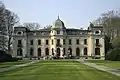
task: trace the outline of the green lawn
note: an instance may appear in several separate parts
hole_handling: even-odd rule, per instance
[[[9,67],[15,65],[26,63],[32,61],[30,60],[21,60],[21,61],[9,62],[0,62],[0,69],[3,68]]]
[[[99,65],[103,65],[109,67],[117,69],[120,69],[120,61],[113,61],[101,60],[86,60],[86,61],[94,63]]]
[[[87,66],[78,62],[74,61],[40,61],[40,63],[37,63],[27,67],[24,67],[9,71],[8,72],[0,73],[0,80],[120,80],[120,77],[113,75],[109,73],[97,70],[93,68]]]

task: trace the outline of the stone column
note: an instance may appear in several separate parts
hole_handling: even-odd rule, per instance
[[[38,43],[37,45],[37,39],[35,39],[33,40],[34,50],[34,56],[37,56],[37,47]]]
[[[95,37],[91,37],[91,54],[94,58],[95,54],[95,43],[96,45],[94,38]]]
[[[84,54],[83,50],[85,50],[83,48],[84,47],[80,48],[80,56],[82,56],[83,58]]]

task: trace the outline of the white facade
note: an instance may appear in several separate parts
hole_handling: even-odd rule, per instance
[[[24,27],[15,27],[14,32],[13,50],[13,56],[31,57],[38,57],[52,55],[57,55],[61,57],[65,55],[68,56],[68,55],[77,56],[82,57],[80,56],[89,57],[104,57],[104,36],[103,27],[101,26],[90,26],[88,30],[74,29],[68,29],[65,27],[63,22],[58,18],[55,22],[50,28],[46,28],[38,30],[31,31]],[[48,45],[47,43],[48,40]]]

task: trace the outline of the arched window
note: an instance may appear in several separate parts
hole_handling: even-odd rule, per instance
[[[54,55],[54,49],[52,47],[52,55]]]
[[[49,49],[47,47],[45,50],[45,54],[46,56],[49,55]]]
[[[38,48],[38,56],[41,56],[41,48]]]
[[[80,49],[78,48],[76,48],[76,56],[80,56]]]
[[[95,55],[100,55],[100,48],[95,48]]]
[[[84,48],[84,55],[87,55],[87,48]]]
[[[57,56],[60,56],[60,48],[57,48]]]
[[[63,57],[65,54],[65,48],[63,48]]]
[[[71,55],[72,55],[72,48],[68,48],[68,54]]]
[[[18,49],[17,50],[17,56],[22,56],[23,54],[23,52],[21,48],[20,48]]]
[[[33,56],[34,50],[33,48],[30,48],[30,56]]]

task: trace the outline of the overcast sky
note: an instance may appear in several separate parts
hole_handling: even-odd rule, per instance
[[[52,25],[53,23],[57,18],[58,14],[60,15],[60,19],[64,22],[67,28],[73,28],[88,27],[89,23],[89,22],[94,20],[98,17],[99,17],[101,13],[106,12],[113,9],[115,10],[120,8],[120,0],[2,0],[7,8],[11,10],[17,14],[18,14],[21,23],[26,22],[36,22],[40,24],[42,26],[48,25]]]

